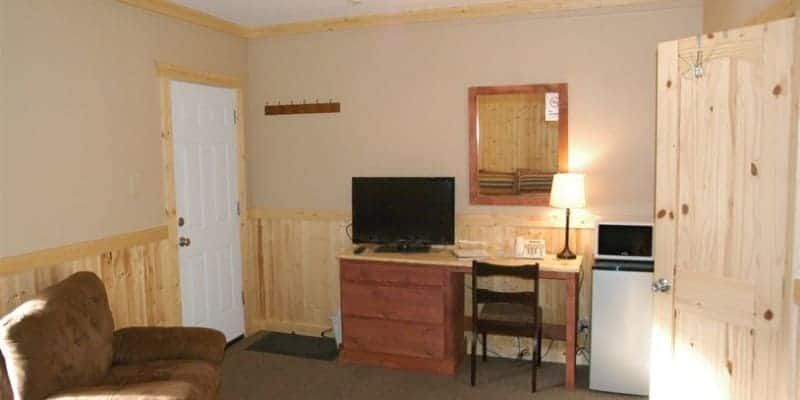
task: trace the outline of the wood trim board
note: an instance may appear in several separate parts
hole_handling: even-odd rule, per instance
[[[59,264],[78,259],[93,256],[105,252],[119,250],[160,241],[167,238],[167,226],[159,226],[134,232],[126,233],[96,240],[91,240],[33,252],[25,254],[0,258],[0,276],[11,275],[27,271],[31,269]]]
[[[240,37],[246,37],[249,29],[243,26],[188,7],[164,0],[117,0],[121,3],[173,18],[207,28],[220,32],[231,34]]]
[[[414,10],[396,13],[390,13],[322,19],[272,25],[248,30],[246,34],[247,38],[268,38],[307,33],[338,31],[385,26],[419,23],[474,19],[478,18],[541,14],[551,12],[560,12],[640,5],[667,4],[670,0],[564,0],[560,1],[546,0],[509,0],[507,1],[460,6]]]
[[[512,0],[463,6],[434,8],[393,13],[387,13],[311,20],[256,27],[248,27],[166,0],[117,0],[124,4],[239,37],[251,39],[260,38],[270,38],[309,33],[338,31],[407,24],[519,15],[533,15],[556,12],[564,12],[629,6],[658,5],[668,6],[674,0]]]
[[[512,226],[536,228],[553,228],[560,229],[564,227],[564,223],[562,219],[547,220],[536,216],[513,214],[495,214],[457,213],[455,217],[457,222],[467,223],[471,225],[488,227],[507,226]],[[325,221],[340,221],[345,222],[350,220],[351,216],[350,212],[342,210],[318,209],[297,209],[261,207],[254,207],[247,210],[250,219],[277,220],[277,219],[294,220]],[[579,216],[573,215],[571,220],[570,229],[595,229],[595,217],[590,215]]]
[[[182,81],[202,84],[212,86],[222,87],[236,89],[242,89],[244,85],[244,79],[239,77],[203,71],[194,70],[173,64],[161,62],[156,62],[156,66],[157,72],[160,78],[166,78],[170,80]]]

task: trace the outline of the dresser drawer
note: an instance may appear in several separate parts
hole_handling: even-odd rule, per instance
[[[343,344],[348,351],[361,351],[427,358],[442,358],[445,354],[444,326],[417,324],[395,321],[367,319],[344,316],[343,321]]]
[[[429,287],[417,287],[381,286],[365,283],[357,283],[346,281],[341,283],[341,303],[343,315],[348,316],[364,317],[436,324],[442,324],[444,320],[445,300],[441,289]]]
[[[445,271],[406,265],[401,263],[373,262],[341,261],[341,279],[352,282],[365,282],[394,285],[409,286],[423,286],[442,287],[445,282]]]

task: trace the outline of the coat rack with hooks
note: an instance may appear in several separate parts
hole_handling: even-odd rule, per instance
[[[329,113],[340,113],[340,103],[331,101],[321,103],[317,100],[313,103],[307,103],[304,99],[303,102],[295,104],[294,102],[290,102],[290,104],[281,104],[279,101],[276,105],[272,104],[266,103],[265,108],[265,115],[279,115],[302,114]]]

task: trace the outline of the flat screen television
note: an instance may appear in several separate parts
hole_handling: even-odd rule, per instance
[[[352,182],[352,212],[353,242],[359,244],[371,243],[384,245],[376,251],[426,251],[430,245],[454,244],[454,198],[455,180],[451,177],[411,177],[407,178],[385,177],[353,177]]]

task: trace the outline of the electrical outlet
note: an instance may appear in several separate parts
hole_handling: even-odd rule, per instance
[[[584,319],[580,319],[578,322],[577,327],[578,332],[582,332],[590,330],[590,323],[589,321]]]

